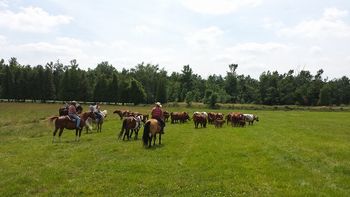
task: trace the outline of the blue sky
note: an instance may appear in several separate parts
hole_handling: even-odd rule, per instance
[[[292,69],[297,72],[304,69],[314,73],[319,69],[325,69],[324,77],[337,78],[345,75],[350,76],[350,11],[350,1],[344,0],[325,1],[277,0],[166,0],[94,1],[72,0],[0,0],[0,58],[17,57],[21,64],[36,65],[58,60],[67,65],[71,59],[76,59],[83,69],[96,67],[100,61],[108,61],[119,70],[133,67],[140,62],[158,64],[170,72],[175,71],[180,72],[183,66],[189,64],[195,72],[205,77],[211,74],[225,74],[230,63],[238,63],[238,73],[252,76],[257,79],[263,71],[276,70],[282,73]]]

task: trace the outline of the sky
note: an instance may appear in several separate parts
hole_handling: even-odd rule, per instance
[[[63,64],[69,64],[70,60],[76,59],[81,69],[94,68],[102,61],[107,61],[120,71],[124,68],[131,68],[142,62],[156,64],[170,73],[174,71],[181,72],[184,65],[190,65],[194,72],[205,77],[214,74],[226,75],[229,64],[238,64],[237,73],[258,78],[261,73],[268,70],[285,73],[292,69],[297,73],[303,70],[308,70],[315,74],[320,69],[324,70],[323,76],[331,79],[346,76],[350,77],[350,0],[344,0],[233,0],[101,0],[97,1],[73,0],[0,0],[0,58],[7,60],[15,56],[21,65],[44,65],[48,62],[59,60]]]

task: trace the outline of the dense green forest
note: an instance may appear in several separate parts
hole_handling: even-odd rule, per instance
[[[158,100],[163,103],[170,102],[201,102],[213,105],[218,102],[223,103],[249,103],[271,105],[306,105],[310,106],[321,105],[333,105],[350,104],[350,81],[347,76],[337,79],[328,80],[322,77],[323,72],[322,68],[314,75],[305,70],[295,73],[292,69],[287,73],[280,74],[276,71],[268,71],[261,74],[258,80],[243,74],[238,74],[238,64],[228,65],[226,76],[216,75],[211,75],[206,79],[194,73],[189,65],[185,65],[180,73],[176,72],[170,73],[156,65],[141,63],[131,69],[118,70],[107,62],[101,62],[95,69],[81,70],[76,60],[72,60],[69,65],[64,65],[58,61],[48,63],[44,66],[40,65],[34,66],[20,64],[16,58],[11,58],[7,63],[4,59],[0,59],[0,98],[9,100],[22,101],[29,99],[35,101],[61,100],[66,101],[72,100],[117,103],[153,103]]]

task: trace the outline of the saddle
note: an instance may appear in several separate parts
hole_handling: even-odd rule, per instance
[[[66,119],[70,121],[75,123],[76,121],[76,119],[74,119],[68,116],[69,115],[63,115],[65,116],[60,116],[59,119]]]

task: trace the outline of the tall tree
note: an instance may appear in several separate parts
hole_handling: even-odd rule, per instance
[[[231,96],[230,101],[231,102],[236,102],[237,100],[237,80],[236,69],[238,68],[238,64],[230,64],[229,66],[229,70],[226,75],[225,80],[225,91]]]
[[[114,73],[112,79],[113,80],[109,83],[108,87],[109,97],[109,102],[111,102],[118,103],[119,101],[120,96],[119,95],[119,81],[118,77],[116,73]]]
[[[140,104],[141,103],[145,101],[146,95],[146,94],[143,87],[141,83],[134,79],[131,79],[129,91],[130,98],[130,102],[134,103],[134,105]]]

